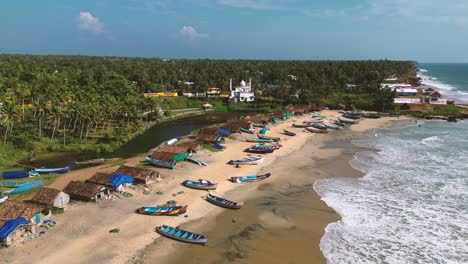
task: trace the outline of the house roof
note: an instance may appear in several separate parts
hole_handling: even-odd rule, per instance
[[[191,152],[196,152],[196,150],[199,146],[200,145],[196,142],[192,141],[186,141],[188,142],[184,142],[177,145],[177,146],[182,147],[184,147],[188,150],[193,151]]]
[[[120,173],[120,174],[124,174],[133,177],[134,179],[145,180],[146,180],[147,177],[153,175],[151,174],[155,174],[159,175],[159,172],[148,169],[123,165],[122,164],[115,172],[115,174]]]
[[[198,136],[197,134],[196,140],[200,141],[209,142],[216,142],[218,137],[215,135],[211,135],[199,134]]]
[[[93,176],[89,178],[86,182],[91,183],[103,185],[107,185],[106,186],[110,185],[109,181],[113,176],[113,174],[104,173],[100,172],[96,172]]]
[[[41,187],[32,199],[31,199],[26,202],[29,202],[47,205],[53,205],[54,200],[61,191],[52,188],[46,187]]]
[[[29,221],[34,215],[42,211],[41,207],[36,205],[30,204],[23,202],[17,202],[12,200],[8,200],[0,204],[0,220],[1,220],[5,221],[22,217]]]
[[[104,188],[107,188],[104,186],[86,182],[84,183],[80,183],[75,181],[71,181],[64,189],[63,191],[68,194],[73,195],[75,195],[87,197],[93,197],[98,193]]]
[[[263,122],[267,122],[271,119],[270,118],[269,116],[261,115],[255,115],[253,116],[247,116],[243,119],[246,120],[247,120],[251,122],[258,123]]]
[[[178,154],[181,153],[185,153],[189,150],[187,147],[178,145],[174,146],[168,145],[164,145],[155,152],[162,152]]]
[[[170,162],[172,162],[174,161],[173,158],[177,153],[173,153],[165,152],[155,151],[149,156],[154,159]]]
[[[211,135],[217,135],[219,130],[219,128],[215,128],[207,127],[208,128],[203,128],[200,130],[200,134]]]
[[[231,120],[227,122],[221,127],[224,129],[233,132],[238,132],[241,127],[246,129],[250,128],[250,122],[247,120]]]

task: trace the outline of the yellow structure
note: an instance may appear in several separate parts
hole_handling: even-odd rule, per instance
[[[153,93],[146,93],[145,92],[144,97],[177,97],[178,95],[178,93],[176,92],[157,92]]]

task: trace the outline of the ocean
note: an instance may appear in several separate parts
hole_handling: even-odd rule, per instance
[[[320,245],[328,263],[468,263],[468,122],[452,123],[433,121],[423,123],[419,121],[420,127],[416,125],[407,127],[378,130],[373,131],[369,139],[353,142],[360,146],[377,149],[378,151],[359,152],[351,162],[352,166],[366,174],[361,178],[333,178],[317,181],[314,187],[325,202],[342,216],[342,220],[328,225]]]
[[[437,64],[421,63],[416,66],[420,69],[418,76],[422,79],[422,83],[429,86],[433,86],[448,98],[456,100],[456,103],[461,103],[468,104],[468,64],[445,64],[439,63]]]

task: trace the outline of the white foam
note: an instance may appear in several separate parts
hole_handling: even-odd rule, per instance
[[[438,81],[438,79],[437,78],[423,73],[427,73],[429,71],[425,70],[423,72],[420,68],[420,72],[417,75],[417,77],[421,78],[421,84],[433,87],[450,99],[456,100],[457,103],[468,103],[468,92],[464,92],[459,90],[455,87],[451,85]]]

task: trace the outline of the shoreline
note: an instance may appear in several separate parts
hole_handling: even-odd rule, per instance
[[[129,190],[135,194],[133,198],[114,201],[104,201],[98,205],[94,204],[71,205],[64,215],[53,216],[57,221],[57,226],[49,234],[28,242],[24,245],[18,245],[2,251],[2,259],[6,260],[11,259],[21,262],[27,262],[39,259],[43,262],[58,262],[66,260],[71,263],[75,263],[72,259],[91,262],[105,261],[109,263],[123,263],[136,261],[138,256],[148,245],[157,244],[160,257],[168,256],[182,245],[168,239],[155,239],[160,236],[151,230],[156,226],[163,224],[176,226],[199,219],[213,218],[225,211],[207,203],[199,198],[205,193],[195,190],[190,190],[180,186],[180,182],[188,178],[195,180],[202,177],[219,182],[219,186],[215,193],[225,194],[227,198],[249,200],[249,193],[252,194],[256,184],[242,186],[242,192],[237,192],[241,187],[227,182],[226,178],[236,175],[251,175],[268,168],[278,159],[298,152],[308,139],[320,145],[329,137],[316,134],[312,135],[300,132],[296,137],[288,138],[283,143],[284,147],[277,152],[267,155],[266,163],[261,166],[242,166],[241,170],[224,164],[230,159],[237,159],[246,156],[242,151],[249,143],[241,141],[245,134],[240,136],[238,140],[227,140],[228,149],[220,153],[214,153],[202,151],[195,156],[207,162],[211,166],[200,168],[187,163],[181,163],[175,171],[159,170],[163,176],[163,181],[152,186],[153,191],[164,191],[164,195],[144,195],[137,191]],[[138,207],[160,204],[173,199],[178,200],[179,204],[189,204],[188,218],[181,216],[172,218],[144,216],[132,213]],[[94,167],[65,175],[51,186],[59,189],[71,180],[88,178],[96,171],[110,171],[115,168]],[[359,124],[354,126],[358,133],[362,133],[367,127],[371,129],[395,118],[383,118],[376,120],[365,119]],[[284,128],[289,128],[292,122],[286,121],[273,127],[269,135],[275,135]],[[143,157],[137,156],[126,160],[128,165],[137,165]],[[116,235],[109,234],[108,230],[116,227],[122,228],[122,232]],[[274,174],[271,180],[282,179],[281,175]],[[175,197],[171,195],[179,190],[185,193]],[[85,257],[79,252],[94,252]],[[342,134],[345,139],[346,133],[337,132],[333,134]],[[337,112],[323,111],[329,115]],[[322,152],[330,154],[329,149]],[[87,215],[81,214],[86,209]],[[302,118],[292,118],[298,121]]]

